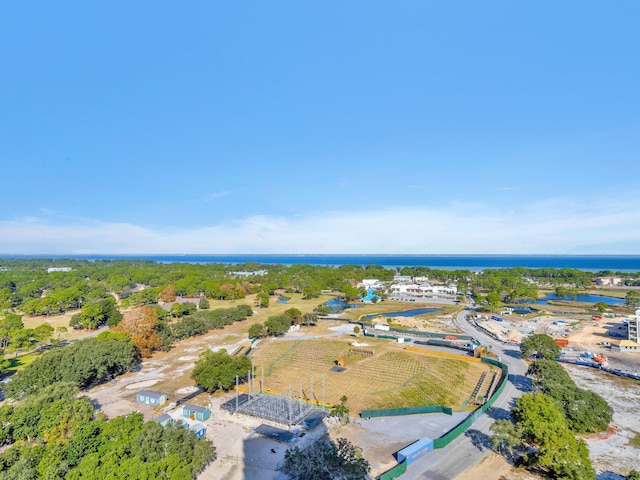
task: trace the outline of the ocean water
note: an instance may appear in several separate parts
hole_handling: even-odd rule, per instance
[[[2,255],[1,258],[62,258],[96,260],[132,259],[149,260],[165,263],[179,262],[184,263],[216,263],[235,264],[253,262],[264,264],[283,264],[287,265],[300,264],[327,265],[337,266],[348,264],[366,265],[373,264],[391,268],[410,266],[425,266],[436,269],[457,269],[477,271],[493,268],[512,268],[517,267],[562,269],[567,268],[591,271],[610,270],[616,272],[640,272],[640,255],[376,255],[372,254],[362,255],[327,255],[243,254],[181,255],[177,254],[155,255],[74,255],[32,255],[26,256]]]

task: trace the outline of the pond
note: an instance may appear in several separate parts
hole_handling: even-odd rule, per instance
[[[336,297],[328,301],[324,304],[332,308],[332,313],[339,313],[343,311],[348,308],[357,308],[361,306],[360,304],[349,304],[344,301],[341,297]]]
[[[575,298],[568,296],[561,298],[554,294],[548,293],[544,298],[540,299],[535,303],[540,304],[547,304],[549,300],[564,300],[581,302],[590,303],[595,303],[602,302],[608,305],[621,305],[625,304],[625,299],[607,296],[587,294],[577,294]]]
[[[408,310],[400,312],[391,312],[380,314],[375,314],[367,315],[365,319],[369,320],[376,317],[381,316],[392,318],[397,317],[412,317],[424,314],[437,312],[441,312],[441,309],[425,308],[416,309]]]
[[[289,300],[289,298],[280,296],[277,300],[276,303],[285,304],[287,304]]]

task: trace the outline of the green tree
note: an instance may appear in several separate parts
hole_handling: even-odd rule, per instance
[[[589,452],[583,440],[577,440],[567,425],[563,413],[558,407],[552,398],[542,393],[531,394],[527,393],[517,400],[516,404],[512,411],[512,416],[525,444],[534,448],[529,448],[524,456],[525,463],[530,466],[538,468],[547,472],[554,478],[559,478],[569,480],[595,480],[596,476],[589,459]]]
[[[261,323],[252,324],[248,331],[248,334],[249,338],[257,338],[263,336],[265,333],[265,329],[263,324]]]
[[[493,434],[491,438],[491,444],[493,449],[498,452],[506,454],[506,455],[509,460],[513,460],[516,449],[522,445],[522,434],[513,422],[509,420],[497,420],[491,425],[490,429]]]
[[[563,299],[569,296],[569,290],[565,286],[559,285],[561,286],[557,286],[555,290],[555,294],[559,299]]]
[[[314,313],[305,313],[303,316],[303,324],[307,326],[316,324],[318,319],[318,315]]]
[[[190,315],[196,312],[197,308],[196,305],[190,302],[185,302],[183,303],[175,303],[171,306],[170,310],[170,314],[175,318],[179,318],[181,317]]]
[[[217,352],[207,350],[201,354],[196,362],[195,367],[191,375],[192,378],[208,392],[212,392],[216,390],[229,390],[235,383],[236,376],[244,378],[251,369],[251,362],[249,358],[245,356],[239,356],[235,357],[228,354],[226,350],[223,349]]]
[[[303,451],[297,447],[289,448],[285,453],[283,471],[294,480],[363,480],[367,478],[367,474],[370,470],[370,464],[363,458],[359,449],[343,438],[339,438],[336,442],[335,443],[325,437]]]
[[[0,321],[0,331],[5,329],[10,330],[21,329],[25,327],[22,321],[22,317],[20,315],[12,313],[7,313]]]
[[[611,408],[603,398],[594,392],[582,389],[575,384],[561,364],[553,360],[543,359],[534,362],[530,365],[527,373],[533,377],[535,389],[550,396],[563,411],[570,429],[578,433],[605,431],[612,419],[613,412]]]
[[[122,318],[122,316],[113,298],[109,297],[98,301],[94,303],[89,303],[84,305],[80,313],[73,316],[70,322],[70,326],[75,329],[95,329],[102,325],[106,324],[110,326],[114,326],[118,324]]]
[[[82,339],[68,346],[43,353],[31,363],[18,372],[7,385],[6,390],[8,396],[15,399],[20,399],[34,394],[46,386],[58,382],[71,382],[80,388],[84,388],[110,379],[131,369],[136,364],[134,346],[129,342],[124,342],[111,339],[102,340],[96,338]]]
[[[486,296],[487,304],[488,308],[492,311],[497,311],[501,305],[502,301],[501,295],[499,293],[495,292],[491,292]]]
[[[256,295],[256,297],[255,302],[257,307],[260,308],[268,308],[269,306],[270,295],[266,292],[261,292]]]
[[[245,318],[249,317],[253,315],[253,310],[251,306],[246,304],[236,305],[236,310],[240,313],[241,317],[241,318]]]
[[[205,296],[201,296],[203,297],[200,297],[198,308],[201,309],[209,309],[210,307],[210,303],[206,297]]]
[[[531,357],[536,356],[539,358],[550,359],[552,360],[559,357],[561,352],[560,347],[556,344],[554,339],[548,335],[542,334],[534,334],[522,340],[520,349],[523,357]]]
[[[346,302],[358,300],[362,297],[362,292],[357,288],[346,282],[345,282],[340,285],[340,290],[343,294]]]
[[[0,348],[5,350],[15,338],[17,333],[24,328],[21,315],[10,313],[5,315],[3,319],[0,320]]]
[[[268,335],[274,336],[278,336],[287,333],[292,323],[291,318],[285,315],[279,315],[275,316],[270,316],[264,324],[267,331]]]
[[[298,309],[294,307],[285,310],[284,315],[288,316],[292,321],[295,325],[301,321],[302,317],[302,312]]]
[[[640,303],[640,292],[632,290],[628,292],[627,293],[625,297],[625,304],[631,307],[635,307],[639,305]]]
[[[37,343],[45,343],[49,342],[54,331],[54,329],[49,323],[45,323],[38,326],[33,329],[33,337]]]
[[[608,310],[609,306],[604,302],[596,302],[593,307],[600,313],[604,313]]]
[[[350,410],[347,405],[348,397],[344,394],[340,399],[340,403],[334,406],[331,411],[332,415],[337,417],[341,420],[346,416],[348,416]]]

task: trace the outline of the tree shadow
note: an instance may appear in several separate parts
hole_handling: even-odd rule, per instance
[[[222,457],[233,461],[237,461],[243,472],[243,478],[248,480],[261,478],[282,479],[288,478],[282,471],[284,464],[285,454],[288,448],[297,447],[302,450],[306,449],[327,434],[327,425],[322,421],[310,429],[288,426],[275,427],[268,425],[263,425],[266,429],[257,428],[253,430],[243,442],[244,455],[233,458],[233,455],[227,455]],[[291,433],[293,438],[288,439],[287,433]]]
[[[609,471],[604,471],[606,472],[598,473],[596,479],[599,480],[624,480],[627,478],[626,477],[617,473]]]
[[[504,349],[502,353],[505,357],[506,356],[513,358],[520,359],[522,358],[521,353],[519,350],[511,349]]]
[[[469,429],[464,435],[469,438],[474,447],[481,451],[486,449],[491,450],[491,445],[490,436],[476,429]]]
[[[509,374],[508,377],[509,381],[520,391],[524,392],[528,392],[532,390],[532,379],[524,375],[514,374]]]
[[[490,418],[494,420],[498,420],[509,419],[510,417],[510,410],[505,409],[500,407],[491,407],[486,411],[486,415]]]

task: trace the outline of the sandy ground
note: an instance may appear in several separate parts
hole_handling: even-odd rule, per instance
[[[580,387],[594,391],[604,397],[614,410],[613,423],[616,427],[614,434],[606,440],[602,440],[597,436],[587,437],[592,462],[601,477],[608,472],[626,475],[633,468],[640,470],[640,447],[632,445],[630,441],[640,434],[640,417],[637,412],[640,405],[640,382],[609,374],[592,368],[569,365],[564,365],[572,378]],[[606,478],[616,478],[610,475]]]
[[[503,457],[494,453],[490,453],[478,464],[459,475],[455,480],[537,480],[543,478],[524,471],[512,467]]]

